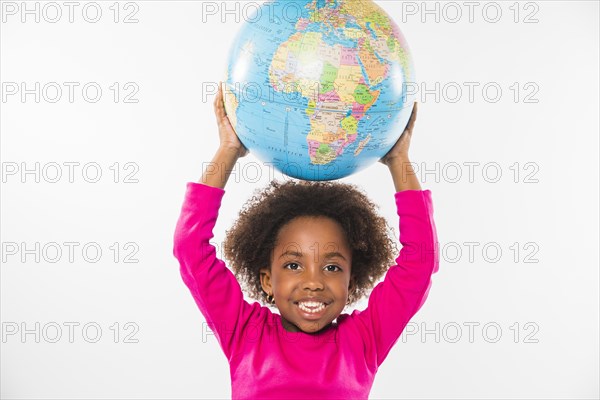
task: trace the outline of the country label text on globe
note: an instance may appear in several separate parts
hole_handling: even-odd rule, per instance
[[[227,113],[242,143],[261,160],[291,177],[309,180],[334,180],[350,175],[371,165],[385,155],[395,143],[405,128],[413,108],[414,96],[407,92],[407,82],[415,82],[413,62],[408,46],[398,26],[384,10],[371,0],[289,0],[285,2],[267,2],[256,8],[240,29],[230,50],[225,80],[225,105]]]

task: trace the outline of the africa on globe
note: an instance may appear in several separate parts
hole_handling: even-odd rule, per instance
[[[407,90],[407,83],[415,81],[414,67],[408,46],[398,26],[386,12],[371,0],[288,0],[284,2],[268,1],[255,8],[240,29],[230,49],[225,77],[225,110],[240,140],[255,156],[289,176],[306,180],[331,180],[343,178],[372,165],[389,151],[404,130],[413,108],[414,98]]]

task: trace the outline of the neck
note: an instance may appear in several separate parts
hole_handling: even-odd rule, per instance
[[[322,328],[316,331],[304,331],[296,325],[286,319],[282,316],[281,317],[281,322],[284,329],[289,332],[301,332],[314,335],[319,334],[329,329],[333,326],[333,322],[328,324]]]

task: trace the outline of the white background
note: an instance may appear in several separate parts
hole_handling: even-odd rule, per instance
[[[219,143],[210,94],[203,88],[222,79],[229,45],[243,21],[245,2],[237,3],[239,23],[235,14],[206,15],[201,1],[139,1],[127,6],[121,1],[119,22],[115,24],[112,2],[99,2],[103,15],[97,24],[85,21],[81,1],[71,24],[61,1],[62,19],[54,24],[30,14],[21,22],[21,1],[16,16],[3,11],[1,31],[1,137],[2,181],[1,356],[1,396],[6,399],[145,398],[226,398],[230,396],[229,365],[182,281],[172,250],[172,237],[188,181],[197,181]],[[378,2],[399,24],[411,47],[419,80],[430,90],[440,83],[439,100],[433,92],[422,98],[411,150],[412,161],[434,172],[420,176],[424,189],[432,189],[442,260],[428,300],[378,372],[370,398],[599,398],[598,331],[598,69],[599,5],[594,1],[497,2],[503,14],[495,24],[495,7],[479,2],[469,23],[469,7],[458,1],[462,17],[452,24],[456,10],[437,2],[439,14],[423,14],[425,3]],[[228,184],[214,238],[219,243],[251,191],[267,185],[269,174],[265,168],[258,182],[249,182],[259,161],[249,154]],[[392,180],[380,163],[342,181],[359,184],[380,207],[392,227],[397,227]],[[56,93],[50,91],[36,103],[33,95],[6,95],[11,82],[30,88],[56,81],[63,87],[63,96],[56,104],[46,101]],[[82,98],[81,87],[95,81],[104,92],[95,104]],[[87,242],[102,249],[102,257],[96,263],[85,261],[81,249]],[[82,165],[97,162],[103,175],[98,183],[89,183],[95,169],[82,176]],[[137,85],[136,103],[123,102],[127,82]],[[495,102],[492,88],[484,98],[481,88],[488,83],[501,87],[503,95]],[[65,82],[79,82],[71,104]],[[58,243],[64,252],[58,262],[49,262],[57,255],[49,243]],[[21,175],[22,166],[33,170],[39,162],[39,183],[33,173]],[[65,162],[78,163],[71,184]],[[23,255],[22,249],[34,249],[37,243],[49,251]],[[73,263],[63,242],[76,242]],[[55,162],[62,166],[62,178],[53,184]],[[121,96],[115,104],[110,86],[117,82]],[[471,102],[465,81],[478,83]],[[138,23],[123,23],[123,18],[134,11]],[[135,263],[124,262],[126,255],[135,251]],[[75,323],[73,338],[69,340],[68,323]],[[452,86],[464,89],[458,101]],[[95,327],[103,332],[94,344]],[[112,244],[121,248],[116,260]],[[58,326],[63,335],[55,340]],[[494,183],[498,169],[503,175]]]

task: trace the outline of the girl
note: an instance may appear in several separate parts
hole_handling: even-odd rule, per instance
[[[218,258],[210,241],[229,174],[213,174],[214,168],[207,168],[198,183],[189,182],[174,237],[174,254],[180,263],[182,277],[211,329],[215,334],[230,365],[232,397],[243,399],[367,399],[378,369],[410,320],[427,298],[432,274],[438,271],[437,241],[430,190],[422,191],[408,158],[409,145],[417,112],[416,103],[407,127],[393,148],[380,161],[390,169],[396,192],[395,197],[400,223],[400,241],[403,246],[392,267],[394,243],[387,234],[386,221],[375,212],[375,205],[353,185],[329,182],[274,181],[245,205],[224,243],[225,258],[229,260],[236,275]],[[231,171],[239,158],[247,154],[225,113],[221,87],[213,105],[219,128],[220,146],[212,161],[223,171]],[[360,299],[384,273],[386,277],[372,289],[366,310],[342,313],[344,307]],[[245,301],[239,281],[243,283],[248,295],[278,309],[278,314],[257,302],[249,303]]]

